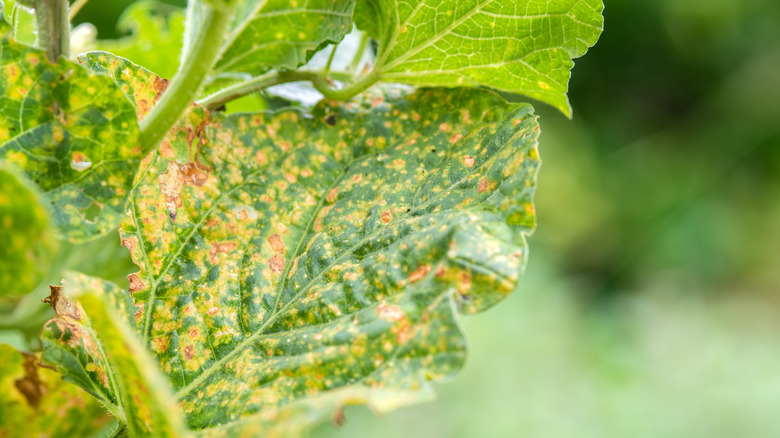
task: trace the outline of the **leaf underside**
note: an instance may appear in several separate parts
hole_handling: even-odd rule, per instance
[[[294,110],[257,114],[211,115],[195,107],[185,119],[192,126],[175,129],[157,152],[144,159],[121,225],[122,240],[141,270],[129,277],[139,336],[147,343],[174,389],[191,428],[207,435],[230,434],[249,429],[271,434],[280,418],[306,422],[345,403],[368,403],[380,412],[430,398],[427,381],[453,375],[462,365],[466,349],[457,314],[481,311],[505,297],[514,288],[527,256],[525,239],[534,227],[532,197],[539,160],[535,149],[539,128],[528,104],[513,110],[494,95],[480,91],[435,89],[414,92],[392,87],[378,89],[346,104],[322,101],[310,115]],[[123,89],[131,94],[153,78],[139,69],[129,70],[139,75],[134,81],[125,75]],[[88,354],[71,351],[71,366],[101,370],[100,361],[87,368]],[[111,399],[111,389],[83,371],[93,390]],[[199,147],[198,162],[177,159],[177,150]],[[110,58],[103,54],[90,59],[94,66]]]
[[[228,36],[226,44],[214,69],[217,75],[234,74],[260,74],[272,68],[284,68],[293,69],[305,63],[315,51],[329,43],[339,42],[352,28],[352,16],[355,0],[242,0],[239,4],[236,20]]]

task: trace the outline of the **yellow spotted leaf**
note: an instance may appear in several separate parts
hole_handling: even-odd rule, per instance
[[[21,168],[42,190],[44,199],[50,206],[53,224],[61,235],[75,241],[94,238],[115,230],[140,159],[138,143],[139,129],[134,107],[112,80],[104,75],[91,73],[81,65],[64,59],[54,63],[47,60],[44,51],[19,43],[9,37],[0,38],[0,158]]]
[[[62,380],[56,372],[40,365],[40,358],[36,355],[23,354],[6,345],[0,345],[0,437],[34,437],[61,438],[84,437],[102,430],[109,422],[109,418],[96,399],[77,386]]]

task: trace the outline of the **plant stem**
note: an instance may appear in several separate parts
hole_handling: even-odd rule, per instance
[[[333,61],[335,56],[336,51],[338,47],[338,44],[334,44],[326,64],[324,70],[325,74],[327,74],[330,70]]]
[[[309,82],[322,94],[328,99],[337,100],[348,100],[368,88],[379,80],[379,75],[373,72],[350,85],[341,89],[332,88],[329,84],[325,72],[300,70],[298,71],[284,71],[268,73],[248,80],[223,89],[196,102],[212,110],[240,97],[251,94],[272,86],[285,83],[305,81]],[[332,72],[331,76],[344,81],[352,79],[352,74],[340,72]]]
[[[68,0],[36,0],[35,7],[38,28],[39,42],[46,51],[47,58],[52,62],[57,62],[60,56],[69,56],[70,52],[70,24],[68,16]]]
[[[189,53],[161,98],[146,117],[140,122],[142,152],[147,153],[157,146],[193,100],[205,77],[217,58],[223,38],[231,21],[233,11],[235,6],[216,8],[209,5],[204,8],[204,12],[200,22],[202,26],[190,49]]]
[[[87,4],[89,0],[77,0],[71,5],[69,13],[69,20],[73,20],[81,9]]]
[[[363,32],[360,43],[358,49],[353,58],[347,70],[348,71],[354,73],[357,69],[365,51],[369,41],[369,37],[367,32]]]

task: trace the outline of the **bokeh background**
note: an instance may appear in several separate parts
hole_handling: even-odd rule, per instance
[[[364,408],[347,408],[344,426],[323,425],[314,432],[314,437],[475,437],[610,438],[614,437],[713,438],[780,437],[780,101],[780,1],[771,0],[606,0],[605,31],[597,46],[575,64],[570,94],[575,118],[569,121],[548,107],[537,105],[542,124],[541,151],[544,162],[537,191],[538,231],[530,241],[532,252],[526,278],[518,290],[499,307],[465,321],[472,352],[465,368],[455,381],[437,384],[438,401],[378,417]],[[117,18],[131,0],[90,1],[77,18],[97,25],[99,38],[114,38],[129,30],[116,30]]]

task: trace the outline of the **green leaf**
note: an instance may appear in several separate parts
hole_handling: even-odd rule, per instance
[[[0,41],[0,158],[18,166],[43,189],[45,201],[52,205],[53,223],[61,234],[75,241],[97,237],[115,229],[140,158],[138,122],[132,104],[108,77],[89,73],[83,66],[61,58],[55,65],[46,60],[44,52],[5,38]]]
[[[305,63],[312,54],[327,44],[338,42],[352,30],[352,16],[355,0],[242,0],[239,4],[235,22],[224,46],[219,60],[214,68],[215,74],[223,76],[238,73],[256,75],[274,68],[284,68],[293,69]]]
[[[44,344],[44,361],[52,364],[69,380],[74,381],[111,406],[112,412],[119,413],[132,437],[149,436],[170,437],[185,436],[186,429],[166,380],[159,372],[148,352],[136,338],[132,328],[135,324],[130,314],[132,305],[127,294],[112,283],[71,272],[66,276],[66,288],[54,288],[50,299],[57,315],[46,327],[42,337]]]
[[[76,386],[61,380],[57,373],[39,365],[38,357],[20,353],[6,345],[0,345],[0,436],[7,437],[25,436],[36,437],[84,437],[96,432],[108,424],[109,420],[99,403],[85,392]]]
[[[56,246],[49,226],[46,209],[42,206],[39,194],[25,178],[0,162],[0,261],[0,296],[26,294],[33,290],[47,272],[48,265]]]
[[[602,0],[519,0],[510,2],[490,0],[368,0],[357,3],[355,21],[358,27],[367,31],[380,42],[376,68],[384,81],[430,86],[484,86],[506,93],[528,96],[550,104],[570,116],[571,109],[566,96],[573,58],[581,56],[596,42],[603,28]]]
[[[404,400],[385,404],[394,406],[427,398],[426,381],[452,375],[461,367],[466,349],[457,314],[479,312],[503,298],[514,288],[526,258],[525,238],[534,227],[532,196],[538,162],[536,150],[538,127],[529,105],[512,111],[494,95],[472,90],[426,90],[409,95],[399,89],[387,89],[347,104],[321,103],[310,117],[298,111],[210,117],[197,162],[181,162],[164,152],[145,163],[130,199],[128,215],[121,225],[122,241],[142,270],[128,278],[138,312],[139,331],[173,385],[192,429],[210,428],[308,398],[344,394],[326,406],[349,402],[351,392],[369,388],[381,394],[405,394]],[[169,139],[169,147],[192,142],[188,137],[203,121],[193,120],[193,127]],[[362,395],[362,399],[382,406],[383,397]]]
[[[128,59],[164,77],[171,78],[175,73],[179,63],[172,61],[177,59],[181,50],[185,16],[182,9],[155,1],[142,1],[130,5],[123,13],[119,20],[118,27],[120,31],[132,34],[117,40],[98,40],[98,48]]]

